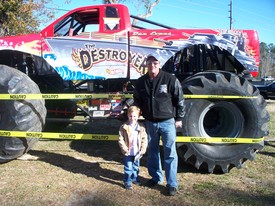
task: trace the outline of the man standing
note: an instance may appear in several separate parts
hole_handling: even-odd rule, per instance
[[[146,63],[148,70],[148,72],[137,80],[134,93],[134,103],[141,108],[142,115],[145,119],[145,125],[148,135],[148,145],[147,166],[149,174],[152,178],[146,184],[147,186],[152,187],[164,181],[163,178],[161,161],[159,147],[160,135],[162,139],[164,152],[164,166],[167,185],[166,185],[169,195],[173,196],[177,193],[178,185],[177,178],[178,158],[176,150],[176,127],[182,127],[182,119],[184,115],[184,99],[181,85],[178,79],[171,74],[160,70],[160,62],[156,55],[148,55]]]

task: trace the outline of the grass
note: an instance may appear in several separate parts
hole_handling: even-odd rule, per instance
[[[275,114],[274,116],[275,112],[275,105],[274,107],[275,101],[274,103],[275,99],[274,101],[269,101],[267,107],[269,111],[270,115],[270,119],[269,126],[270,132],[269,137],[270,137],[274,138],[275,136]]]
[[[161,185],[153,189],[134,185],[132,191],[125,191],[122,184],[123,172],[122,157],[116,141],[111,142],[97,141],[64,141],[40,140],[28,154],[27,158],[16,160],[0,165],[0,204],[3,206],[21,206],[26,205],[30,206],[51,205],[57,206],[61,205],[72,206],[101,205],[112,206],[135,205],[227,205],[260,205],[275,205],[275,175],[274,171],[275,165],[275,142],[267,141],[264,149],[258,152],[255,161],[246,161],[242,169],[233,168],[230,173],[224,174],[208,174],[202,173],[187,164],[180,162],[178,175],[179,185],[179,193],[174,197],[169,197],[164,194],[165,185]],[[274,140],[275,132],[275,102],[268,102],[268,109],[271,115],[270,128],[270,134],[265,140]],[[140,174],[142,183],[149,178],[145,165],[145,157],[141,162]],[[77,129],[85,129],[87,132],[95,129],[95,124],[77,125]],[[117,125],[108,123],[108,130],[113,131],[117,131]],[[72,131],[76,128],[72,126],[68,126],[65,131]],[[106,128],[106,123],[102,121],[99,127]]]

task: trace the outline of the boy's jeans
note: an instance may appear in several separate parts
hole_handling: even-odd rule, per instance
[[[124,156],[123,161],[124,159],[124,178],[123,180],[125,184],[130,185],[133,183],[131,182],[139,182],[139,172],[140,160],[134,161],[135,156]]]
[[[167,183],[167,187],[173,187],[178,188],[177,175],[178,162],[178,158],[176,150],[176,144],[175,142],[176,138],[176,134],[175,121],[173,118],[160,122],[155,122],[145,121],[145,124],[148,135],[148,142],[147,161],[147,165],[148,171],[150,175],[155,182],[163,182],[162,168],[159,148],[160,136],[161,136],[163,144],[164,154],[164,162],[165,174]]]

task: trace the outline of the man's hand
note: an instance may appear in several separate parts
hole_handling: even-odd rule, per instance
[[[181,128],[182,126],[182,121],[176,121],[175,124],[176,128]]]

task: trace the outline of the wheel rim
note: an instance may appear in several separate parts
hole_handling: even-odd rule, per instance
[[[203,111],[200,116],[199,121],[199,131],[202,136],[207,137],[238,137],[241,133],[243,130],[244,118],[241,111],[236,105],[231,102],[216,102],[208,105]]]

